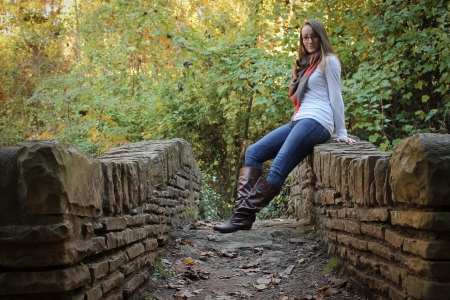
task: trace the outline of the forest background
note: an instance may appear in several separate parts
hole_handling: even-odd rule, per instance
[[[298,48],[299,30],[305,19],[317,18],[325,24],[335,51],[339,54],[342,66],[341,82],[346,110],[346,121],[349,132],[374,143],[381,149],[389,151],[404,138],[420,132],[449,133],[450,5],[447,0],[324,0],[320,1],[272,0],[243,1],[238,0],[0,0],[0,147],[16,146],[26,139],[43,139],[54,138],[71,143],[96,156],[111,147],[142,140],[183,138],[190,143],[203,173],[203,216],[207,218],[223,218],[232,206],[237,174],[243,163],[245,149],[269,131],[288,121],[293,110],[288,95],[290,72]],[[288,201],[283,192],[266,213],[270,215],[286,207]]]

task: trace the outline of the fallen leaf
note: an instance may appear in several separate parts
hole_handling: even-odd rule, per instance
[[[194,265],[195,263],[195,262],[192,258],[188,257],[189,258],[183,258],[183,262],[187,265]]]
[[[325,291],[325,292],[317,294],[314,298],[316,300],[320,300],[327,296],[329,293],[329,291]]]
[[[200,290],[193,290],[192,294],[193,292],[193,294],[197,294],[197,295],[202,291],[204,290],[202,289],[198,289]]]
[[[328,289],[328,286],[324,286],[320,288],[317,290],[322,292]]]
[[[214,256],[213,252],[209,251],[208,252],[204,252],[200,251],[200,255],[203,256],[208,257],[212,257]]]
[[[221,276],[218,278],[223,279],[228,279],[232,277],[230,276]]]
[[[266,284],[262,284],[256,285],[254,284],[253,286],[258,290],[263,290],[267,288],[269,286],[264,285]]]
[[[213,235],[208,235],[207,238],[209,241],[215,241],[216,235],[212,234]]]
[[[191,245],[193,243],[189,240],[184,241],[187,243],[185,244]]]
[[[302,258],[298,260],[297,259],[296,263],[301,264],[303,264],[307,262],[307,259],[306,258]]]
[[[264,250],[263,248],[254,248],[252,249],[253,253],[258,254],[262,254]]]

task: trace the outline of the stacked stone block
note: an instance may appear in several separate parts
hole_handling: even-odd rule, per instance
[[[450,276],[448,270],[450,263],[450,173],[450,135],[428,134],[418,134],[404,141],[395,148],[392,155],[378,150],[371,143],[360,141],[354,146],[329,142],[315,147],[313,154],[292,172],[291,193],[295,202],[296,214],[315,223],[331,255],[341,257],[348,275],[354,286],[365,292],[370,299],[406,299],[410,300],[423,299],[447,299],[450,291]]]
[[[183,139],[166,141],[151,141],[132,144],[111,150],[97,159],[70,145],[53,140],[43,141],[28,141],[16,148],[0,149],[0,168],[3,172],[0,176],[0,299],[121,299],[132,298],[150,275],[149,266],[159,257],[160,247],[167,243],[170,227],[191,217],[186,212],[188,207],[196,208],[199,203],[200,171],[190,147]]]

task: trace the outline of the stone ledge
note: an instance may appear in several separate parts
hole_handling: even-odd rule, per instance
[[[48,293],[53,293],[69,291],[87,284],[90,283],[91,277],[87,266],[78,266],[76,267],[59,270],[36,272],[12,272],[0,273],[0,295],[23,294]]]
[[[450,283],[445,283],[434,281],[429,281],[410,276],[408,276],[405,286],[409,295],[413,297],[418,299],[435,300],[448,300],[450,292]]]
[[[417,211],[413,212],[409,211],[391,211],[391,222],[393,225],[397,225],[416,228],[417,229],[434,231],[443,232],[450,232],[450,212],[429,212]]]

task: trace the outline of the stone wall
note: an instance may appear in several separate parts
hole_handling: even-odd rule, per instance
[[[176,139],[168,141],[154,141],[135,143],[111,150],[97,159],[73,146],[53,140],[41,141],[25,141],[20,147],[0,149],[0,253],[0,299],[115,299],[132,298],[140,287],[149,277],[149,267],[158,257],[161,245],[167,244],[169,227],[190,217],[186,212],[195,211],[199,202],[200,171],[190,147],[184,140]]]
[[[353,285],[364,292],[369,299],[425,299],[429,300],[449,299],[450,289],[450,189],[450,135],[426,134],[418,134],[404,141],[395,148],[392,155],[378,150],[370,143],[361,141],[352,146],[330,142],[315,147],[313,154],[292,172],[291,193],[295,201],[296,214],[315,223],[330,254],[341,258],[347,274]]]

